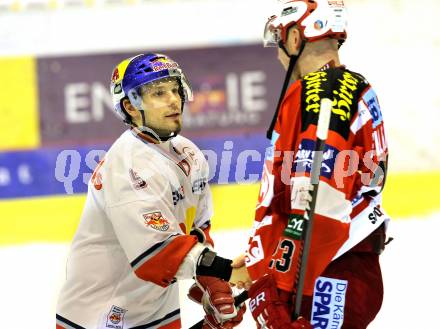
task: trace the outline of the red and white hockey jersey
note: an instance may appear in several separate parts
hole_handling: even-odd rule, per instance
[[[187,234],[193,226],[202,228],[208,233],[212,211],[212,202],[208,182],[209,169],[203,153],[188,139],[178,136],[166,142],[155,144],[133,130],[122,134],[112,146],[96,169],[89,183],[87,198],[80,223],[73,241],[67,263],[66,280],[60,294],[57,309],[57,328],[111,328],[115,329],[136,328],[180,328],[179,293],[175,277],[190,278],[194,275],[195,265],[189,266],[190,270],[182,271],[181,265],[188,253],[197,243],[197,237]]]
[[[325,97],[334,100],[328,138],[324,149],[316,211],[313,227],[311,247],[307,267],[304,294],[312,296],[315,280],[332,260],[338,257],[361,241],[388,219],[381,205],[381,193],[385,179],[388,149],[385,137],[383,120],[377,96],[371,86],[361,75],[341,67],[326,69],[308,74],[303,79],[295,81],[289,88],[282,102],[272,136],[272,149],[266,155],[255,218],[247,252],[246,262],[251,278],[255,280],[268,272],[272,272],[280,289],[295,292],[300,250],[302,241],[293,238],[286,229],[288,222],[294,227],[296,218],[304,214],[311,167],[316,139],[316,131],[321,99]]]

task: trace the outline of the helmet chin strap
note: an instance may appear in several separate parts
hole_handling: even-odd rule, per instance
[[[161,136],[152,128],[147,126],[146,121],[145,110],[142,103],[141,98],[137,93],[137,91],[133,90],[129,92],[128,97],[130,101],[134,106],[140,113],[142,118],[142,124],[143,125],[139,126],[132,121],[131,124],[132,125],[139,129],[142,133],[151,137],[158,142],[162,142],[167,141],[177,136],[179,132],[172,132],[167,136]],[[183,113],[186,96],[184,90],[181,80],[179,78],[179,94],[181,98],[181,113]]]
[[[141,115],[142,119],[142,127],[138,127],[139,129],[142,133],[147,135],[160,142],[168,141],[169,140],[177,136],[177,133],[173,132],[168,136],[160,136],[155,130],[151,128],[146,125],[145,111],[143,109],[141,110],[138,109]],[[146,129],[141,129],[143,128],[148,128]]]
[[[278,42],[279,49],[280,47],[289,59],[289,63],[284,81],[275,112],[268,130],[266,136],[271,141],[273,132],[276,122],[281,104],[290,82],[292,73],[295,66],[305,47],[305,41],[303,40],[301,44],[300,49],[297,55],[291,55],[289,54],[281,40]]]

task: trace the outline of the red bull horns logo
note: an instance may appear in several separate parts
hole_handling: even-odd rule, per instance
[[[162,231],[167,231],[170,226],[169,221],[162,216],[161,212],[155,212],[151,213],[143,214],[144,221],[145,225],[149,226],[157,230]]]
[[[157,60],[152,63],[152,68],[154,72],[160,71],[166,69],[176,69],[179,67],[178,64],[172,61],[170,61],[161,58]]]

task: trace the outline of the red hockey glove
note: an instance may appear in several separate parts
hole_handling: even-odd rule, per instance
[[[197,276],[196,278],[197,284],[193,284],[189,290],[188,297],[192,300],[200,304],[202,304],[206,313],[203,329],[230,329],[238,325],[242,320],[247,307],[243,304],[236,308],[234,305],[234,300],[231,289],[228,283],[220,279],[207,276]]]
[[[290,308],[287,302],[281,300],[274,280],[271,275],[266,275],[254,283],[249,290],[249,298],[250,296],[249,307],[253,317],[257,323],[257,328],[282,329],[314,329],[308,321],[301,317],[297,320],[292,322]]]
[[[206,315],[205,318],[204,323],[202,328],[205,329],[231,329],[239,325],[243,319],[243,316],[246,310],[246,308],[245,304],[243,304],[237,308],[237,316],[223,323],[219,323],[212,315]]]

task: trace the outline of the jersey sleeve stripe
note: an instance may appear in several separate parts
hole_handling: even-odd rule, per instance
[[[159,329],[180,329],[182,328],[180,318],[172,322],[160,327]]]
[[[152,328],[157,326],[161,323],[161,326],[157,328],[180,328],[175,326],[169,326],[174,324],[179,325],[180,325],[180,309],[176,310],[171,312],[166,315],[162,318],[151,322],[150,323],[130,328],[133,329],[143,329]]]
[[[170,240],[165,246],[161,246],[160,251],[153,256],[140,259],[134,270],[135,274],[141,279],[152,282],[163,287],[166,287],[172,283],[180,266],[188,252],[189,252],[198,241],[196,236],[190,235],[179,235]]]
[[[350,227],[350,239],[345,242],[341,247],[336,254],[333,259],[337,258],[355,246],[376,229],[384,222],[390,221],[389,217],[381,206],[380,197],[372,198],[367,202],[368,204],[364,209],[356,214],[357,215],[352,214],[352,221]]]
[[[63,317],[58,314],[56,314],[56,329],[87,329],[83,327],[79,325],[78,325],[71,321]]]
[[[214,240],[212,238],[210,233],[211,225],[210,221],[209,221],[203,225],[202,226],[201,228],[205,234],[206,238],[206,241],[214,247]],[[204,225],[207,224],[206,226]]]
[[[171,235],[166,239],[155,244],[143,253],[130,263],[133,268],[136,268],[139,263],[147,258],[149,258],[153,257],[169,244],[172,240],[172,238],[177,236],[181,234],[176,233],[176,234]]]

